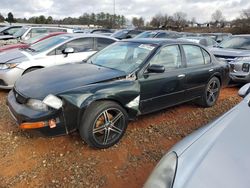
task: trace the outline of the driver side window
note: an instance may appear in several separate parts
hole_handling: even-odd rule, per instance
[[[84,38],[73,40],[67,43],[62,45],[54,50],[47,55],[61,55],[63,50],[67,48],[69,48],[69,47],[74,49],[75,53],[91,51],[95,50],[94,49],[94,38],[90,37],[88,38]]]
[[[166,70],[171,69],[175,69],[180,67],[181,65],[181,55],[180,50],[178,46],[179,45],[172,45],[170,46],[162,47],[154,56],[150,61],[150,65],[155,64],[164,66]]]

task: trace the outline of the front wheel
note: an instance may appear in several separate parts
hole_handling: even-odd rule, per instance
[[[209,107],[213,106],[216,102],[219,96],[220,91],[221,87],[221,85],[219,79],[216,77],[214,77],[210,79],[206,87],[202,97],[201,98],[199,104],[204,107]]]
[[[88,107],[85,112],[81,123],[79,127],[79,131],[82,138],[87,144],[93,147],[101,149],[110,147],[117,143],[121,138],[124,134],[126,130],[128,122],[128,116],[126,111],[118,104],[114,102],[110,101],[102,101],[98,102],[95,102]]]

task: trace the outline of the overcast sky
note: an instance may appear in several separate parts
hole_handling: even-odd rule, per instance
[[[211,20],[211,15],[215,10],[220,9],[227,20],[231,20],[239,16],[242,9],[250,8],[250,0],[174,0],[115,0],[116,4],[115,10],[117,14],[121,14],[130,19],[135,16],[143,16],[147,21],[154,15],[159,13],[171,15],[175,12],[180,11],[187,13],[189,19],[195,17],[198,22],[205,22]],[[113,8],[114,0],[44,0],[1,0],[0,5],[0,13],[6,16],[8,12],[12,12],[15,17],[27,17],[43,15],[48,16],[50,15],[54,18],[62,18],[70,16],[73,17],[79,17],[81,14],[86,12],[91,13],[108,12],[113,14]]]

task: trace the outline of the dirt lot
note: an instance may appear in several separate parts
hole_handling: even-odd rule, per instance
[[[0,90],[0,165],[0,187],[94,187],[92,188],[107,187],[136,188],[142,186],[153,168],[159,160],[169,148],[182,138],[201,126],[214,119],[237,104],[241,100],[237,95],[238,88],[231,87],[222,90],[219,100],[216,105],[212,108],[203,109],[191,103],[182,105],[149,115],[140,117],[137,121],[131,122],[127,131],[121,142],[117,145],[109,149],[103,150],[96,150],[89,148],[86,144],[81,141],[80,136],[76,133],[71,135],[53,138],[42,138],[20,131],[15,125],[9,114],[5,103],[7,92]]]

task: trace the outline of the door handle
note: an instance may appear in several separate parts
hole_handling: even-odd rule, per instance
[[[185,74],[182,74],[178,75],[178,78],[184,78],[185,76]]]
[[[215,69],[210,69],[209,72],[213,72],[214,70]]]

